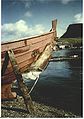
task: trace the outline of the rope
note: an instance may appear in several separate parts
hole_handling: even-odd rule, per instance
[[[37,77],[35,82],[31,89],[30,89],[29,94],[30,96],[30,94],[33,90],[38,81],[39,77]]]
[[[29,96],[31,92],[32,92],[38,81],[39,77],[36,77],[37,76],[32,73],[33,74],[36,78],[36,80],[29,92]]]

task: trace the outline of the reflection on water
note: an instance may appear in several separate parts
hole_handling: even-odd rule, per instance
[[[50,62],[47,68],[40,76],[40,78],[36,86],[31,95],[32,95],[32,99],[38,101],[42,103],[46,103],[46,105],[50,105],[56,107],[60,109],[63,109],[67,111],[70,111],[78,115],[82,116],[82,64],[81,59],[79,60],[73,60],[65,61],[59,62],[61,61],[55,62]],[[54,52],[53,51],[53,56],[68,56],[76,54],[80,56],[81,58],[82,52],[81,54],[82,50],[80,49],[70,49],[68,50],[62,50]],[[28,86],[30,85],[31,87],[32,82],[31,82],[27,84]]]
[[[70,77],[71,72],[70,67],[68,63],[69,62],[63,61],[65,62],[59,62],[61,61],[57,62],[50,62],[47,68],[42,74],[41,76],[46,76],[48,73],[48,76],[63,77],[67,77],[66,78]],[[51,71],[53,70],[53,72]],[[52,68],[53,66],[53,69]],[[66,72],[67,72],[67,73],[66,74]]]

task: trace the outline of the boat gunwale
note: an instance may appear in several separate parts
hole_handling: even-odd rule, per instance
[[[26,37],[12,41],[7,42],[9,41],[6,42],[2,42],[1,45],[9,44],[17,42],[19,42],[32,39],[32,38],[36,38],[50,34],[54,33],[56,31],[50,31],[50,32],[39,35],[30,37]]]

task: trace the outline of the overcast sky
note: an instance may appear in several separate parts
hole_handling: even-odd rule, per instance
[[[2,42],[6,41],[13,40],[24,37],[41,34],[45,32],[48,32],[51,28],[51,22],[53,19],[57,19],[58,20],[57,27],[57,33],[59,38],[66,30],[69,24],[76,23],[81,23],[82,21],[82,0],[2,0],[1,9],[1,13],[2,31]]]

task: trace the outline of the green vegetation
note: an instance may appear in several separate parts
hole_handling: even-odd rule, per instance
[[[82,46],[82,38],[61,38],[57,41],[60,42],[62,42],[62,44],[66,44],[76,46]]]

